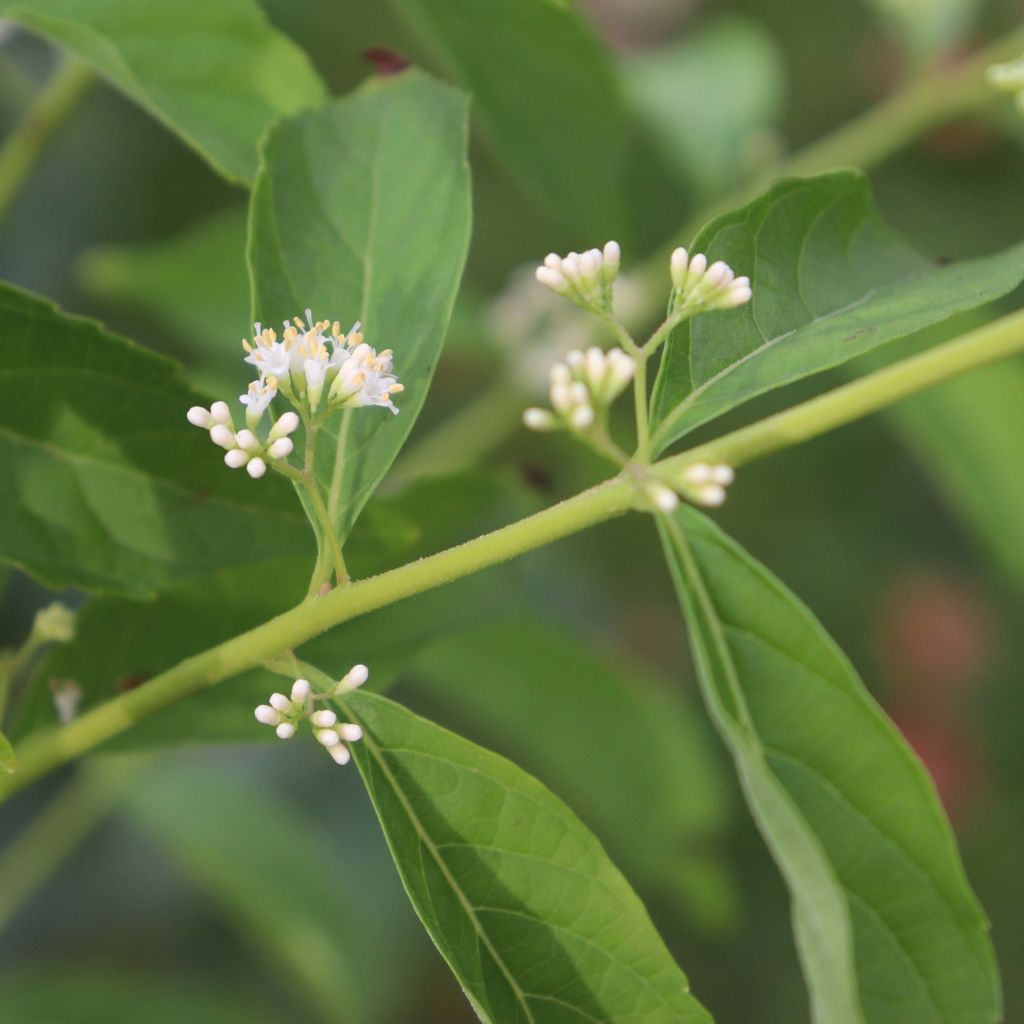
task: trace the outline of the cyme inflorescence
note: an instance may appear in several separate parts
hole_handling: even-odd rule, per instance
[[[695,504],[714,508],[722,504],[735,474],[730,466],[722,464],[693,463],[671,478],[648,470],[649,454],[646,378],[638,373],[676,325],[697,314],[736,308],[750,301],[753,294],[749,278],[737,275],[725,261],[709,262],[705,253],[690,254],[684,247],[675,248],[670,257],[669,268],[672,285],[667,318],[645,346],[636,344],[613,314],[613,286],[619,273],[620,247],[613,240],[603,247],[561,257],[552,252],[535,272],[536,279],[557,294],[600,316],[611,326],[623,343],[606,352],[597,346],[569,351],[563,362],[556,362],[550,369],[550,409],[531,407],[523,412],[525,426],[536,431],[567,430],[614,460],[634,479],[647,507],[668,514],[677,508],[680,496]],[[638,440],[644,439],[632,460],[616,446],[609,433],[608,414],[613,401],[635,380],[637,402]]]
[[[355,723],[338,722],[336,711],[316,706],[320,702],[345,695],[365,683],[369,674],[365,665],[356,665],[328,693],[315,694],[309,681],[303,678],[295,680],[288,695],[277,693],[271,695],[267,704],[259,705],[255,710],[255,718],[261,723],[273,727],[280,739],[291,739],[303,724],[308,722],[317,741],[326,748],[335,762],[344,766],[350,760],[351,754],[347,745],[362,739],[363,729]]]
[[[239,400],[245,408],[245,427],[236,431],[227,402],[216,402],[208,409],[196,405],[187,412],[190,423],[209,431],[212,442],[226,449],[225,462],[231,468],[245,467],[252,478],[262,477],[270,465],[288,458],[294,448],[290,436],[303,421],[308,425],[339,409],[377,406],[399,413],[392,398],[404,389],[393,371],[393,354],[390,349],[378,352],[365,342],[358,321],[345,335],[337,321],[314,321],[311,310],[307,308],[305,322],[297,317],[284,324],[280,339],[275,330],[255,322],[253,340],[243,340],[244,360],[260,373]],[[284,413],[275,422],[263,440],[256,432],[269,406],[280,395],[298,411]]]

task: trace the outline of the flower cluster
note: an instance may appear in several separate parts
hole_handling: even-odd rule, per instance
[[[255,710],[255,718],[261,723],[274,727],[278,738],[291,739],[304,721],[309,721],[315,737],[328,751],[335,762],[344,766],[350,760],[351,754],[346,744],[361,740],[363,733],[361,727],[352,723],[339,723],[333,710],[316,707],[316,702],[345,694],[362,685],[368,677],[368,668],[357,664],[328,694],[314,694],[310,683],[305,679],[295,680],[288,696],[281,693],[272,693],[268,704],[259,705]]]
[[[299,410],[307,423],[319,414],[343,408],[379,406],[398,414],[392,398],[404,389],[393,372],[393,353],[389,349],[379,353],[364,341],[358,321],[346,335],[337,322],[314,321],[308,308],[305,323],[297,317],[284,324],[280,341],[275,331],[255,322],[253,341],[244,340],[245,362],[256,368],[260,376],[239,399],[245,410],[246,427],[236,431],[228,405],[220,400],[207,409],[196,405],[188,410],[187,419],[196,426],[208,430],[212,441],[226,450],[225,461],[230,468],[245,467],[252,478],[262,477],[273,462],[287,459],[294,447],[289,435],[297,429],[301,420],[295,412],[286,412],[274,422],[267,437],[261,441],[255,432],[270,404],[280,394]]]
[[[243,404],[247,404],[247,427],[236,431],[228,405],[222,401],[214,402],[209,409],[198,406],[191,407],[187,414],[188,421],[198,427],[208,430],[212,442],[226,450],[224,461],[231,468],[245,467],[249,475],[255,479],[262,477],[266,471],[268,462],[286,458],[293,450],[294,445],[289,435],[297,429],[300,420],[297,414],[290,411],[282,414],[272,426],[266,438],[261,441],[254,431],[270,398],[263,398],[271,384],[253,384],[249,390],[249,396],[242,396]],[[257,413],[252,411],[254,404],[258,409]]]
[[[550,397],[553,411],[535,407],[526,409],[523,415],[524,424],[530,429],[542,431],[566,428],[578,432],[586,431],[596,422],[598,413],[603,413],[633,379],[636,366],[634,359],[617,347],[606,353],[596,346],[583,351],[573,350],[566,354],[565,362],[554,363],[550,372]]]
[[[1015,94],[1015,100],[1019,110],[1024,114],[1024,56],[1015,60],[990,66],[987,70],[987,77],[989,82],[995,89]]]
[[[724,262],[717,261],[709,265],[705,254],[690,255],[684,247],[674,249],[670,259],[670,271],[673,287],[669,305],[670,313],[678,315],[691,315],[698,312],[733,308],[750,301],[752,294],[749,278],[745,276],[736,277],[732,269]]]
[[[620,247],[616,241],[609,241],[602,250],[595,248],[582,253],[570,252],[565,258],[551,252],[535,273],[537,280],[556,293],[569,298],[582,308],[601,313],[610,313],[613,305],[613,285],[618,275],[621,255]]]
[[[311,415],[316,413],[327,391],[326,403],[329,408],[383,406],[398,414],[391,397],[404,389],[392,372],[393,353],[389,349],[378,353],[363,341],[360,322],[356,322],[347,334],[342,333],[338,321],[313,321],[311,310],[307,308],[305,324],[299,317],[284,323],[281,341],[273,329],[255,323],[253,342],[243,341],[245,360],[259,371],[261,383],[270,383],[274,389],[279,389],[296,407],[305,403]]]
[[[664,513],[671,513],[678,507],[680,495],[694,504],[706,507],[720,507],[727,497],[727,488],[735,479],[734,469],[726,464],[691,463],[667,482],[651,477],[644,483],[644,492],[655,508]]]

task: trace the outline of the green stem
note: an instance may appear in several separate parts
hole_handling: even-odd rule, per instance
[[[66,58],[49,81],[37,95],[5,138],[0,149],[0,218],[4,215],[13,199],[56,129],[69,115],[95,78],[87,65],[75,58]]]
[[[637,446],[636,457],[640,463],[646,465],[650,463],[651,457],[651,443],[648,406],[648,394],[647,375],[648,357],[645,352],[641,352],[636,359],[636,365],[633,383],[637,438]]]
[[[315,465],[318,428],[316,424],[306,420],[305,425],[305,447],[304,468],[296,480],[306,493],[309,508],[317,523],[318,555],[309,589],[309,594],[315,594],[327,580],[329,568],[333,568],[337,583],[342,586],[350,584],[350,578],[336,531],[316,479]],[[326,559],[323,549],[326,545]],[[330,567],[326,564],[329,558]]]
[[[65,727],[32,735],[17,747],[18,769],[14,775],[0,777],[0,800],[45,773],[117,736],[146,716],[189,695],[280,656],[339,623],[472,574],[626,512],[637,504],[636,483],[628,477],[618,477],[532,516],[448,550],[309,600],[261,625],[182,662],[139,687],[96,707]],[[1024,350],[1024,313],[1023,309],[956,339],[709,443],[656,464],[652,471],[668,479],[695,461],[718,461],[735,466],[819,435],[968,370]]]

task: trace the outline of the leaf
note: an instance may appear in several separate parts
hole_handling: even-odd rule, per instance
[[[729,890],[721,850],[715,848],[729,818],[727,793],[702,720],[675,689],[641,666],[617,658],[561,624],[557,628],[526,612],[489,620],[456,633],[448,632],[415,657],[411,694],[425,695],[429,707],[442,709],[454,727],[483,740],[547,781],[573,805],[636,880],[679,893],[689,917],[699,916],[709,928],[727,925],[735,909],[721,894]],[[719,885],[707,885],[716,874]]]
[[[601,235],[622,235],[628,219],[626,205],[631,138],[630,117],[612,59],[570,4],[551,0],[392,0],[392,4],[459,82],[473,94],[474,110],[499,157],[546,205],[579,229]]]
[[[750,809],[790,889],[796,937],[817,1022],[833,1024],[988,1024],[999,1017],[998,978],[985,918],[965,878],[952,835],[929,778],[905,742],[864,689],[853,669],[805,606],[702,515],[686,507],[673,518],[659,521],[664,546],[691,633],[691,640],[709,710],[734,757]]]
[[[178,135],[226,178],[250,185],[257,167],[257,143],[269,125],[282,116],[321,103],[325,88],[304,53],[270,24],[256,0],[175,0],[174,4],[140,3],[135,0],[8,0],[0,3],[0,12],[77,54]]]
[[[754,300],[738,309],[699,316],[677,328],[667,343],[653,398],[654,441],[659,452],[695,427],[764,392],[843,363],[870,350],[995,299],[1013,289],[1024,277],[1024,243],[993,256],[936,268],[884,225],[873,205],[865,178],[858,172],[841,171],[810,178],[781,181],[753,203],[715,219],[699,234],[692,247],[752,278]]]
[[[264,786],[245,784],[211,772],[211,765],[187,767],[178,760],[146,771],[143,785],[132,786],[122,801],[130,818],[154,835],[173,861],[237,924],[239,934],[265,956],[270,967],[284,976],[322,1019],[333,1020],[344,1005],[346,1022],[366,1021],[373,994],[365,987],[370,949],[337,880],[336,867],[318,844],[313,821],[304,819],[290,805],[272,797]],[[288,910],[277,899],[260,897],[279,890]]]
[[[270,135],[264,148],[264,164],[254,188],[250,234],[250,259],[254,297],[254,319],[270,322],[293,317],[309,306],[317,317],[362,322],[366,340],[377,349],[394,348],[396,371],[405,386],[397,416],[375,407],[344,411],[331,420],[319,447],[317,472],[340,536],[344,537],[406,439],[425,398],[444,339],[466,255],[470,231],[469,171],[465,161],[467,109],[464,96],[414,70],[389,79],[368,81],[359,91],[321,110],[282,122]]]
[[[365,728],[364,740],[354,745],[354,756],[415,909],[482,1020],[496,1024],[549,1021],[658,1022],[710,1021],[710,1017],[689,993],[688,984],[655,931],[643,907],[596,840],[561,801],[515,765],[415,715],[384,697],[358,692],[338,702],[345,714]]]
[[[68,586],[142,596],[181,580],[229,567],[311,550],[311,532],[284,481],[251,479],[227,471],[215,446],[184,418],[188,406],[204,401],[176,379],[174,364],[102,329],[97,323],[60,313],[53,305],[11,286],[0,284],[0,315],[5,323],[2,370],[5,399],[0,414],[0,505],[6,516],[0,536],[0,559],[22,568],[54,588]]]
[[[782,112],[784,77],[783,61],[777,41],[758,22],[738,15],[725,15],[671,43],[626,54],[621,63],[626,92],[637,115],[644,120],[684,178],[692,179],[708,203],[741,184],[775,155],[774,129]],[[701,103],[687,102],[686,98],[700,95]]]
[[[874,11],[878,19],[903,46],[916,61],[929,61],[948,53],[965,40],[981,5],[980,0],[869,0],[869,5]]]

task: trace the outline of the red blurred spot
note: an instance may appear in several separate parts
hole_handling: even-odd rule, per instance
[[[403,56],[395,51],[381,47],[373,47],[364,51],[361,55],[362,59],[366,61],[372,65],[376,74],[382,76],[391,76],[399,73],[409,67],[410,62]]]

